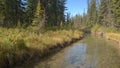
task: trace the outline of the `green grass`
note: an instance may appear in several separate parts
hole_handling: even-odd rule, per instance
[[[92,33],[93,32],[98,32],[111,33],[120,33],[120,30],[116,28],[108,27],[101,26],[97,24],[95,25],[91,28]]]
[[[77,39],[84,34],[81,31],[77,30],[73,30],[69,29],[65,30],[66,29],[53,30],[55,31],[51,30],[46,31],[42,32],[39,32],[38,28],[37,30],[29,28],[28,29],[10,28],[9,29],[5,28],[0,28],[0,67],[5,66],[7,63],[10,66],[14,65],[14,63],[20,63],[20,61],[25,61],[26,55],[30,56],[28,57],[32,57],[36,54],[40,56],[44,53],[49,50],[49,48],[56,46],[59,46],[56,44],[63,44],[65,42],[69,42],[73,39]]]

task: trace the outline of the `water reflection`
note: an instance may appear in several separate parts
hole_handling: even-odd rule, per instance
[[[72,68],[76,66],[77,67],[79,67],[83,65],[84,63],[84,61],[86,53],[86,44],[80,43],[82,44],[74,44],[73,47],[68,50],[65,54],[65,56],[66,68]]]

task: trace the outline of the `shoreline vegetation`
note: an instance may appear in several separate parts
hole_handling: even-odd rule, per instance
[[[58,48],[62,48],[68,45],[69,45],[74,42],[83,38],[83,32],[79,30],[73,29],[75,30],[71,29],[66,29],[52,30],[48,30],[44,32],[40,33],[39,32],[34,30],[34,31],[27,29],[28,30],[24,29],[14,28],[16,29],[11,28],[7,29],[8,28],[0,28],[0,68],[9,68],[14,66],[17,65],[21,64],[32,59],[37,58],[43,57],[53,50]]]
[[[118,44],[118,46],[113,46],[116,47],[119,53],[120,56],[120,31],[112,28],[110,27],[111,28],[106,27],[102,27],[98,25],[94,26],[91,30],[91,33],[102,37],[108,40],[112,40],[110,41],[114,42]]]

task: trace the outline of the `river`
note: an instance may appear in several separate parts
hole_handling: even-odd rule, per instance
[[[120,68],[120,55],[116,47],[113,46],[119,45],[118,44],[95,36],[88,36],[82,40],[79,41],[75,43],[70,46],[67,47],[52,55],[43,59],[44,60],[37,60],[37,62],[35,62],[27,63],[21,66],[15,67],[18,68]]]

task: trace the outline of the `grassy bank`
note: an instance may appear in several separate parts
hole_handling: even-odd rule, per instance
[[[115,46],[118,50],[120,54],[120,30],[108,27],[102,27],[98,25],[97,25],[95,26],[91,29],[92,34],[93,33],[99,35],[105,38],[106,39],[110,40],[114,42],[118,43],[118,46]]]
[[[120,30],[108,27],[101,27],[98,25],[97,25],[95,26],[91,29],[92,31],[92,33],[96,33],[96,34],[101,35],[104,34],[102,35],[107,37],[106,38],[116,39],[117,42],[117,40],[120,41]]]
[[[37,30],[24,29],[14,28],[16,29],[9,28],[11,29],[4,28],[0,28],[0,68],[6,68],[14,66],[12,65],[20,64],[35,57],[42,57],[45,53],[50,52],[53,48],[58,46],[60,47],[64,47],[64,44],[67,42],[68,43],[74,40],[75,39],[80,39],[78,38],[82,37],[83,33],[81,31],[77,30],[70,30],[72,29],[66,30],[65,29],[59,30],[61,29],[57,30],[52,31],[52,30],[42,32],[42,33],[37,31]]]

